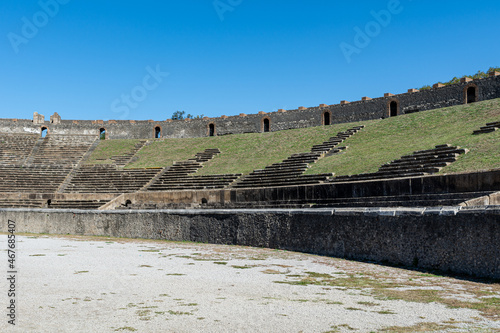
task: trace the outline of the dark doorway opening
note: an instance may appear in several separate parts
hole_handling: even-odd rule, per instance
[[[263,131],[265,132],[269,132],[270,130],[270,123],[269,119],[265,118],[267,119],[264,119],[263,124]]]
[[[474,87],[469,87],[467,90],[467,102],[465,103],[472,103],[476,102],[476,88]]]
[[[201,202],[203,203],[201,204],[207,204],[208,202],[209,201],[205,198],[202,198]]]
[[[330,125],[331,121],[330,118],[330,114],[329,112],[325,112],[323,115],[324,125],[326,126]]]
[[[215,125],[213,124],[209,124],[209,136],[215,136]]]
[[[160,137],[161,139],[161,128],[159,127],[155,127],[155,138],[159,139]]]
[[[396,101],[392,101],[390,104],[390,117],[393,117],[398,115],[398,103]]]
[[[105,140],[106,138],[106,130],[103,128],[102,128],[98,131],[100,131],[100,140]]]
[[[41,130],[41,137],[44,138],[45,138],[48,132],[48,129],[46,127],[42,127]]]

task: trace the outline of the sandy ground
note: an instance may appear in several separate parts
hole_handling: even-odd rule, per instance
[[[402,332],[429,331],[460,332],[500,332],[500,285],[463,280],[396,268],[285,251],[234,246],[65,236],[17,236],[17,264],[18,270],[16,327],[7,323],[7,279],[0,279],[0,305],[3,310],[0,332],[375,332],[379,331]],[[1,268],[7,273],[7,235],[0,235]]]

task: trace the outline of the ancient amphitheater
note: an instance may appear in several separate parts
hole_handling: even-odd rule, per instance
[[[448,142],[435,142],[427,149],[407,152],[396,159],[382,163],[377,171],[335,176],[334,172],[307,172],[311,166],[350,153],[348,142],[371,131],[363,125],[374,119],[382,121],[439,111],[443,107],[485,103],[500,97],[500,74],[493,71],[488,78],[473,80],[464,77],[460,83],[444,86],[437,84],[431,89],[420,91],[411,89],[406,93],[337,104],[250,115],[177,121],[100,121],[64,120],[56,113],[48,120],[35,112],[33,120],[0,119],[1,158],[0,163],[0,204],[2,217],[19,221],[19,231],[199,241],[213,243],[248,245],[292,250],[355,259],[380,261],[493,278],[500,278],[498,208],[500,197],[500,168],[458,173],[439,172],[459,159],[474,155],[467,147],[460,147]],[[160,166],[135,167],[143,151],[161,143],[167,145],[181,138],[195,138],[234,137],[292,129],[335,126],[344,123],[344,130],[324,140],[314,139],[306,151],[295,151],[285,158],[248,172],[217,174],[199,174],[203,167],[226,155],[225,164],[231,164],[234,157],[215,146],[198,151],[188,149],[189,157]],[[115,156],[95,157],[102,144],[133,139],[133,144]],[[500,122],[486,122],[467,131],[471,137],[487,137],[499,127]]]
[[[486,78],[475,80],[463,78],[460,83],[380,97],[353,102],[235,116],[171,121],[64,120],[55,112],[48,121],[36,112],[32,120],[0,119],[0,215],[3,233],[16,234],[21,280],[16,308],[8,310],[20,324],[20,332],[142,331],[146,332],[235,331],[374,331],[495,331],[498,327],[500,255],[500,73],[493,72]],[[10,257],[12,275],[17,277],[17,262]]]

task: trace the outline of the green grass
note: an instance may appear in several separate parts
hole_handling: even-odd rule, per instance
[[[174,161],[182,161],[193,157],[196,153],[201,152],[208,148],[218,148],[223,152],[210,161],[205,163],[203,168],[196,174],[203,175],[238,173],[248,173],[256,169],[263,168],[268,165],[279,162],[295,153],[308,152],[313,145],[321,143],[340,132],[349,128],[351,124],[338,124],[333,126],[323,127],[316,127],[267,133],[258,133],[201,138],[153,140],[151,144],[143,148],[137,155],[139,159],[134,163],[127,165],[127,168],[160,167],[166,167],[172,165]]]
[[[86,164],[111,164],[114,162],[109,157],[123,155],[133,150],[135,145],[141,140],[133,139],[127,140],[101,140],[97,148],[86,162]]]
[[[473,131],[489,122],[500,121],[500,99],[496,99],[472,104],[416,113],[385,119],[283,131],[268,133],[258,133],[213,137],[182,139],[156,139],[139,151],[137,161],[128,165],[127,168],[159,167],[168,167],[175,161],[183,161],[208,148],[219,148],[222,153],[204,164],[197,175],[207,175],[233,173],[247,173],[281,161],[295,153],[308,152],[313,145],[321,143],[339,132],[360,124],[367,126],[342,144],[349,148],[343,153],[322,158],[305,173],[310,174],[333,172],[337,175],[349,175],[376,171],[382,165],[418,150],[431,149],[440,144],[450,144],[469,149],[469,153],[459,157],[457,162],[443,169],[441,173],[468,172],[500,168],[500,131],[479,135],[472,135]],[[110,157],[128,151],[139,140],[107,140],[100,143],[89,162]]]
[[[440,173],[447,173],[466,172],[491,169],[500,167],[500,131],[487,134],[472,135],[473,131],[489,122],[500,121],[500,99],[496,99],[473,104],[458,106],[400,116],[387,119],[364,122],[366,128],[344,142],[349,147],[346,153],[321,159],[308,170],[308,174],[328,172],[333,172],[337,175],[350,175],[377,171],[380,166],[391,161],[418,150],[432,149],[437,144],[450,144],[469,149],[469,153],[460,156],[456,162],[442,169]]]

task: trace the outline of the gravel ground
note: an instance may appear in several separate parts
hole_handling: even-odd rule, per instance
[[[500,332],[500,284],[472,281],[391,267],[278,250],[204,244],[67,236],[27,235],[17,237],[16,262],[19,273],[16,283],[16,327],[7,324],[8,280],[3,278],[0,283],[1,307],[4,311],[0,325],[0,332],[366,332],[406,332],[429,331],[452,332]],[[0,235],[2,269],[7,273],[7,235]]]

